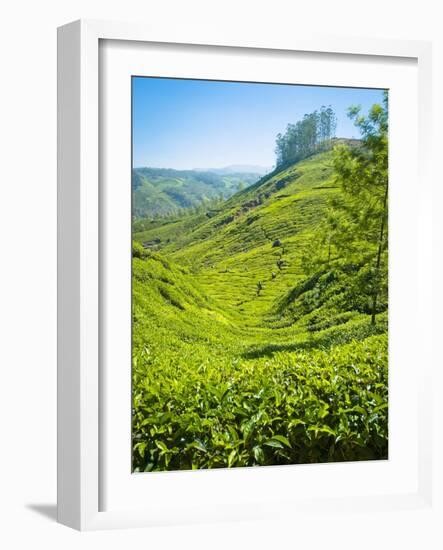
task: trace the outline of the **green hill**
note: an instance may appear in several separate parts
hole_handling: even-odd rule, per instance
[[[371,285],[365,283],[375,252],[374,245],[358,236],[351,256],[343,258],[325,236],[324,220],[343,197],[334,175],[332,151],[326,151],[271,173],[224,201],[196,213],[169,220],[141,220],[134,223],[133,300],[134,406],[134,469],[138,471],[385,458],[387,454],[387,292],[378,299],[375,323],[371,323]]]
[[[220,173],[208,171],[182,170],[151,168],[133,168],[132,178],[133,196],[133,216],[136,218],[165,216],[183,209],[194,207],[226,199],[241,189],[257,181],[260,177],[259,173],[233,172]]]

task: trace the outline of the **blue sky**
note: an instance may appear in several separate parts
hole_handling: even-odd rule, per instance
[[[337,116],[337,137],[359,137],[359,133],[347,116],[348,106],[358,104],[366,111],[374,103],[381,102],[382,90],[309,86],[189,80],[160,78],[132,77],[133,117],[133,167],[148,166],[182,169],[203,168],[219,168],[234,164],[249,164],[271,167],[275,162],[275,136],[284,131],[288,123],[293,123],[323,105],[331,105]]]

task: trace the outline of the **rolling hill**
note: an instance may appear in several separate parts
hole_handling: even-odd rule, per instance
[[[335,181],[330,150],[272,172],[224,201],[204,210],[175,219],[134,221],[133,263],[134,449],[136,471],[385,458],[387,449],[387,294],[379,301],[375,324],[371,324],[368,296],[358,290],[375,253],[372,245],[363,241],[352,259],[343,260],[325,242],[321,224],[334,200],[340,200],[341,192]]]
[[[165,216],[176,213],[180,210],[207,204],[214,201],[226,199],[238,191],[257,181],[262,174],[230,169],[209,171],[161,169],[162,168],[134,168],[132,174],[133,200],[133,216],[137,218]]]
[[[226,166],[222,168],[208,168],[210,169],[195,168],[194,170],[202,172],[209,172],[221,175],[227,175],[256,174],[261,177],[272,171],[272,167],[267,167],[255,165],[248,165],[240,164],[238,165],[232,165]]]

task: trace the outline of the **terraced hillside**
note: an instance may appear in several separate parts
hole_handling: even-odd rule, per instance
[[[342,193],[333,170],[333,151],[326,151],[268,175],[216,207],[174,220],[142,220],[134,224],[133,295],[134,471],[224,467],[383,458],[387,457],[387,295],[378,301],[375,322],[371,322],[371,308],[366,295],[357,292],[375,254],[372,243],[362,243],[352,261],[344,261],[325,238],[323,221]]]

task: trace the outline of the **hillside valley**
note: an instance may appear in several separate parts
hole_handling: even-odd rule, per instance
[[[211,204],[220,203],[242,189],[254,183],[261,177],[260,173],[246,171],[239,166],[224,169],[204,170],[176,170],[172,169],[143,167],[132,169],[132,192],[133,214],[134,218],[175,216],[184,209],[207,207]]]
[[[220,201],[167,218],[144,217],[133,221],[133,287],[134,419],[135,470],[177,469],[379,458],[387,457],[387,302],[387,292],[380,293],[375,307],[369,274],[378,250],[372,241],[358,235],[349,256],[340,255],[340,242],[326,222],[344,198],[334,170],[334,151],[330,149],[280,167],[257,180],[250,176],[249,185]],[[359,143],[342,140],[335,145],[357,147]],[[230,179],[231,191],[238,183]],[[164,405],[159,410],[159,394]]]

